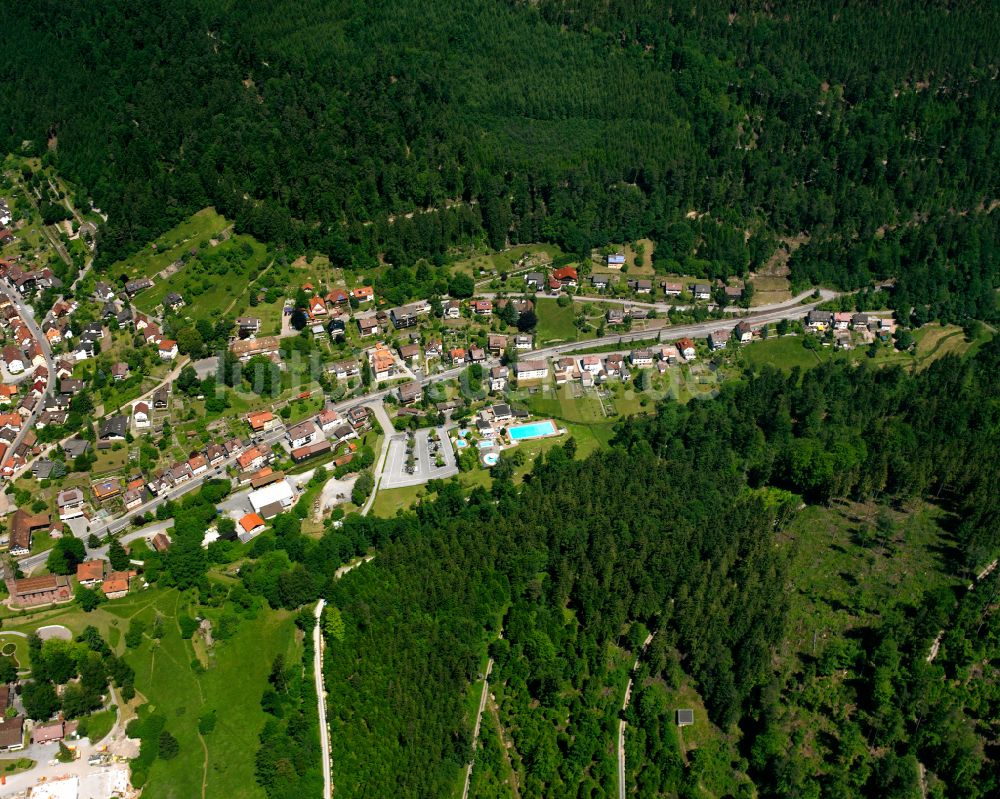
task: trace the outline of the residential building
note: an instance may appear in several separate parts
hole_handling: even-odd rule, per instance
[[[17,715],[12,717],[3,716],[0,720],[0,751],[6,751],[11,752],[18,751],[24,748],[24,728],[25,716]]]
[[[327,367],[327,372],[334,375],[339,380],[347,379],[351,377],[357,377],[360,373],[360,367],[357,361],[350,359],[345,359],[331,363]]]
[[[709,334],[708,340],[710,348],[713,350],[717,350],[725,348],[728,344],[731,334],[731,330],[722,329],[720,330],[716,330]]]
[[[711,288],[709,284],[697,283],[691,285],[691,291],[692,295],[695,300],[711,300]]]
[[[103,582],[105,574],[106,561],[98,559],[94,560],[87,560],[77,565],[76,574],[77,581],[81,586],[92,587]]]
[[[488,347],[490,354],[498,357],[503,355],[508,344],[507,336],[499,334],[491,334],[488,335]]]
[[[321,436],[321,432],[315,422],[308,420],[287,429],[287,435],[292,449],[296,449],[311,443],[317,438]]]
[[[830,328],[833,323],[833,314],[828,311],[813,309],[808,313],[806,321],[809,328],[814,331],[818,332],[822,332]]]
[[[461,316],[461,303],[457,300],[450,300],[443,304],[443,316],[447,319],[459,319]]]
[[[421,356],[421,348],[419,344],[415,343],[411,343],[399,346],[399,353],[401,358],[412,365],[418,362]]]
[[[467,356],[465,348],[454,348],[449,351],[449,359],[454,366],[463,365],[466,361]]]
[[[257,447],[253,447],[239,456],[237,461],[240,469],[243,471],[254,471],[262,467],[266,461],[266,457]]]
[[[49,529],[51,525],[49,513],[31,514],[22,509],[18,509],[10,518],[8,544],[8,550],[11,555],[17,557],[29,554],[31,550],[33,536],[36,531]]]
[[[686,337],[678,340],[677,345],[678,350],[685,359],[689,361],[696,357],[696,350],[694,342],[692,339]]]
[[[137,402],[133,407],[133,420],[136,428],[141,429],[150,427],[150,411],[148,403],[144,402]]]
[[[515,377],[519,382],[531,380],[544,379],[548,374],[548,365],[546,361],[541,360],[518,361],[514,366]]]
[[[359,318],[357,321],[360,333],[363,337],[367,337],[379,334],[379,326],[377,318],[371,316],[364,318]]]
[[[176,358],[178,354],[178,350],[176,341],[168,339],[162,339],[158,345],[159,357],[163,360],[172,360]]]
[[[236,319],[236,324],[240,338],[245,338],[256,335],[259,332],[261,323],[259,318],[253,317],[241,317]]]
[[[398,394],[400,402],[405,405],[409,405],[419,400],[422,396],[422,388],[416,380],[400,385],[398,389]]]
[[[279,353],[280,347],[279,339],[273,336],[235,340],[230,346],[230,350],[239,360],[244,362],[255,356],[261,355],[274,358]]]
[[[120,572],[111,572],[103,582],[101,587],[104,594],[107,599],[112,600],[125,597],[128,594],[131,578],[137,574],[132,571],[124,571]]]
[[[629,359],[632,365],[638,368],[647,367],[653,365],[653,356],[651,351],[647,349],[643,349],[641,350],[633,350],[630,354]]]
[[[745,344],[751,342],[753,338],[753,331],[751,326],[746,320],[742,320],[734,327],[733,334],[738,340],[740,344]]]
[[[265,526],[264,520],[257,512],[245,514],[239,521],[239,539],[244,543],[262,532]]]
[[[120,494],[121,489],[117,480],[111,479],[108,479],[92,484],[91,489],[95,499],[100,503],[107,501],[116,497]]]
[[[606,259],[607,267],[611,269],[621,270],[625,265],[625,255],[621,253],[615,253],[613,254],[609,254]]]
[[[370,286],[361,286],[352,290],[351,295],[357,302],[362,303],[371,302],[374,298],[374,289]]]
[[[388,378],[395,374],[396,368],[396,363],[391,351],[383,344],[379,342],[371,352],[370,359],[370,364],[373,375],[376,381]]]
[[[60,491],[57,495],[56,501],[60,519],[64,521],[79,517],[84,515],[86,509],[84,493],[78,488],[71,488]]]
[[[515,337],[515,349],[520,352],[533,350],[533,337],[528,334],[522,334]]]
[[[269,431],[278,426],[279,422],[271,411],[264,410],[256,412],[249,413],[246,418],[247,422],[254,433],[260,433]]]
[[[567,266],[557,269],[552,272],[552,277],[559,282],[562,286],[569,287],[576,287],[578,280],[578,274],[576,269],[570,266]]]
[[[124,440],[127,432],[128,422],[128,417],[121,415],[114,415],[106,419],[101,426],[100,430],[99,439],[106,441],[113,441]]]
[[[184,307],[186,304],[182,296],[176,292],[170,292],[165,296],[164,305],[174,311],[177,311]]]
[[[198,453],[189,458],[187,465],[191,470],[192,476],[196,477],[204,473],[208,470],[208,460],[204,454]]]
[[[492,315],[493,309],[493,304],[491,300],[474,300],[471,305],[474,315],[482,317],[488,317]]]
[[[506,387],[508,381],[509,369],[505,366],[496,366],[490,369],[490,390],[494,392],[503,391]]]

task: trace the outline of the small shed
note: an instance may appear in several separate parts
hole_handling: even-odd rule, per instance
[[[694,720],[694,713],[692,709],[678,709],[676,712],[677,727],[683,727],[692,725]]]

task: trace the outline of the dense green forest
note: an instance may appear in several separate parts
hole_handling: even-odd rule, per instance
[[[455,244],[554,240],[571,252],[651,234],[659,243],[656,266],[722,277],[761,265],[781,237],[807,232],[811,238],[792,261],[793,280],[848,286],[919,271],[900,301],[948,316],[994,316],[995,307],[979,300],[979,287],[996,288],[996,220],[982,222],[996,198],[1000,145],[998,138],[1000,11],[994,2],[738,1],[695,0],[681,8],[647,0],[600,2],[461,0],[454,2],[285,0],[252,5],[228,0],[154,0],[144,3],[41,0],[4,9],[0,34],[6,56],[0,67],[1,145],[46,154],[110,216],[102,235],[101,260],[108,264],[208,203],[263,240],[325,251],[339,264],[370,267],[378,256],[407,268],[423,256],[442,260]],[[977,276],[976,299],[964,298],[969,270]],[[982,239],[982,255],[955,247]],[[925,228],[910,242],[903,228]],[[395,217],[425,207],[436,212]],[[868,247],[889,231],[889,242]]]
[[[967,363],[949,355],[917,375],[833,363],[787,376],[769,369],[727,386],[711,401],[662,405],[658,416],[622,424],[611,450],[576,461],[572,443],[552,450],[519,491],[503,477],[466,497],[448,483],[413,513],[382,521],[347,519],[344,536],[385,540],[375,560],[326,588],[338,613],[338,634],[328,639],[327,671],[337,791],[350,796],[393,795],[415,797],[447,795],[470,751],[465,691],[481,669],[484,646],[495,659],[493,689],[503,695],[499,716],[510,739],[521,797],[610,797],[615,791],[613,743],[624,674],[613,653],[636,649],[647,630],[655,632],[643,659],[644,676],[671,681],[679,669],[695,680],[712,720],[740,740],[738,757],[707,749],[687,768],[677,754],[671,711],[644,688],[629,718],[641,729],[646,767],[640,773],[640,796],[701,796],[708,771],[747,772],[762,797],[917,797],[919,762],[926,768],[936,796],[987,797],[997,792],[1000,629],[996,574],[973,592],[932,591],[876,617],[878,621],[832,643],[786,685],[773,670],[772,655],[785,635],[787,552],[775,539],[797,512],[800,497],[822,504],[840,497],[877,501],[888,509],[925,496],[947,509],[952,546],[943,555],[952,573],[967,579],[1000,548],[995,448],[1000,344],[995,340]],[[796,705],[828,717],[834,731],[822,738],[823,765],[818,773],[778,719]],[[817,677],[837,673],[836,702],[802,689]],[[926,654],[939,629],[946,631],[938,659],[928,663]]]
[[[995,337],[965,359],[946,354],[918,373],[829,361],[808,371],[763,369],[725,383],[716,397],[683,405],[667,400],[654,415],[621,422],[610,447],[580,459],[572,438],[548,450],[518,487],[504,458],[493,471],[492,486],[465,492],[458,482],[433,482],[416,510],[385,520],[351,514],[316,538],[301,532],[309,501],[274,519],[270,530],[247,546],[225,539],[201,549],[201,532],[228,488],[216,482],[162,512],[175,518],[171,550],[146,556],[146,578],[251,612],[259,603],[295,610],[302,630],[312,629],[311,604],[322,595],[331,602],[323,621],[335,785],[344,796],[438,797],[451,795],[472,752],[469,696],[489,654],[494,660],[491,709],[474,796],[505,796],[502,767],[511,769],[521,797],[605,797],[616,793],[614,744],[625,680],[646,636],[629,721],[629,784],[640,797],[752,796],[771,797],[917,797],[922,778],[930,796],[976,799],[997,794],[1000,732],[1000,570],[965,589],[1000,550],[1000,461],[996,457],[1000,413],[1000,341]],[[826,599],[856,622],[788,660],[796,603],[818,596],[827,575],[792,570],[803,514],[831,510],[846,501],[878,511],[851,533],[859,561],[898,562],[893,575],[927,567],[909,557],[920,532],[908,522],[913,505],[933,507],[936,581],[886,582],[876,573],[873,594],[836,590]],[[257,776],[270,796],[301,796],[316,784],[315,715],[307,670],[276,661],[261,702],[270,719],[261,734]],[[723,740],[683,754],[666,692],[684,682],[693,686]],[[336,580],[335,568],[368,551],[376,558]],[[844,547],[819,531],[811,539],[823,551]],[[220,565],[234,578],[220,584],[211,574]],[[859,582],[849,574],[837,577],[845,587]]]

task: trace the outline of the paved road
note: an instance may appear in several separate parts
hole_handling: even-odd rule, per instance
[[[674,340],[682,337],[703,338],[726,323],[720,320],[709,320],[705,322],[667,327],[657,332],[643,331],[578,342],[568,342],[537,350],[525,355],[533,359],[545,359],[571,352],[618,343],[624,344],[657,336],[661,341]],[[382,400],[396,389],[388,388],[374,391],[361,398],[350,398],[334,405],[335,410],[341,413],[361,403],[372,409],[385,432],[381,451],[373,473],[376,486],[361,512],[365,516],[372,507],[385,466],[389,443],[394,428],[382,404]],[[153,498],[122,516],[102,524],[92,525],[89,531],[101,535],[118,532],[126,528],[135,516],[152,512],[166,501],[178,498],[198,488],[207,480],[222,476],[221,472],[211,470],[163,495]],[[793,300],[763,311],[755,311],[741,318],[755,325],[787,318],[799,318],[821,303],[836,296],[835,292],[823,290],[820,299],[808,304],[800,304]],[[423,386],[458,378],[467,367],[461,366],[430,375],[423,375],[418,382]],[[260,437],[256,443],[267,448],[285,436],[284,428],[280,427]],[[499,359],[488,359],[484,366],[488,368],[499,363]],[[222,469],[234,463],[235,457],[221,463]],[[22,434],[34,423],[32,418],[22,429]],[[50,381],[54,376],[54,369],[50,369]],[[34,323],[29,314],[25,316]]]
[[[618,754],[618,789],[619,799],[625,799],[626,794],[625,781],[625,746],[624,742],[626,722],[623,717],[619,721],[617,750]],[[626,688],[622,709],[623,716],[629,704],[633,685],[633,677],[642,654],[653,638],[653,634],[651,632],[644,641],[635,659]]]
[[[383,438],[380,453],[373,472],[374,484],[372,491],[361,511],[361,515],[367,515],[370,511],[376,496],[385,466],[390,442],[395,429],[387,413],[381,400],[387,392],[381,392],[378,401],[369,401],[365,403],[374,413],[383,430]]]
[[[483,685],[475,722],[472,743],[473,753],[479,736],[481,725],[481,720],[489,693],[489,681],[494,663],[491,657],[488,661],[486,671],[484,676]],[[474,764],[474,753],[473,758],[467,765],[463,790],[462,799],[467,799],[471,781],[471,777]]]
[[[323,639],[321,627],[321,618],[323,609],[326,603],[324,599],[320,599],[317,604],[315,610],[316,623],[313,630],[315,691],[317,695],[322,757],[323,781],[324,779],[323,799],[330,799],[332,795],[331,760],[330,755],[329,732],[327,721],[325,688],[323,677]]]
[[[671,304],[666,302],[653,302],[617,297],[583,295],[575,294],[570,296],[573,302],[582,303],[599,303],[649,309],[664,313],[671,310],[680,311],[689,310],[696,306]],[[748,309],[753,313],[763,313],[791,306],[797,305],[812,295],[814,291],[810,290],[801,293],[793,298],[780,302],[767,304]],[[516,293],[504,294],[497,292],[476,293],[476,297],[490,299],[505,297],[517,299],[522,295]],[[740,314],[745,313],[749,310],[741,306],[727,306],[724,310],[731,314]],[[838,293],[821,288],[821,296],[826,296],[824,301],[835,297]],[[540,298],[551,296],[539,292],[536,296]],[[710,309],[716,307],[709,304]]]

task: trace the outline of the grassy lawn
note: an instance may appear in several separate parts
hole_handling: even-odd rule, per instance
[[[85,733],[92,743],[97,743],[107,736],[114,724],[118,714],[114,708],[94,713],[86,718],[85,729]]]
[[[808,350],[803,346],[804,336],[774,337],[748,345],[744,349],[744,356],[748,363],[758,366],[770,365],[789,372],[793,367],[810,368],[833,356],[833,350],[829,347],[823,347],[817,350]]]
[[[174,591],[158,592],[158,601],[135,615],[151,626],[157,609],[166,616],[166,633],[159,642],[148,638],[126,658],[136,670],[136,687],[151,711],[167,716],[166,727],[180,742],[181,757],[154,761],[143,794],[154,799],[189,799],[196,796],[217,797],[264,797],[254,778],[254,756],[265,717],[259,703],[272,662],[277,653],[285,653],[289,663],[297,662],[298,645],[291,613],[260,610],[256,619],[243,618],[233,639],[217,642],[206,654],[203,644],[181,639],[177,618],[187,610],[185,597]],[[202,738],[197,730],[199,717],[206,711],[217,710],[218,720],[215,730]]]
[[[4,619],[4,629],[29,633],[45,624],[62,624],[78,635],[88,624],[98,628],[112,647],[136,669],[136,692],[148,705],[148,710],[167,716],[167,728],[180,742],[181,756],[171,761],[155,760],[144,790],[144,797],[180,799],[201,796],[205,776],[205,797],[261,799],[264,795],[254,779],[254,756],[265,717],[259,703],[274,656],[284,652],[289,663],[297,662],[300,645],[290,612],[260,610],[256,618],[242,618],[236,634],[228,641],[218,641],[207,654],[199,641],[197,654],[193,642],[181,639],[177,617],[188,610],[186,597],[173,590],[149,589],[103,605],[89,615],[74,605]],[[136,650],[125,650],[122,638],[132,619],[142,620],[151,628],[157,610],[166,617],[165,635],[158,643],[148,636]],[[197,731],[199,716],[210,708],[219,711],[216,729],[205,737],[206,754]],[[95,714],[88,723],[96,725],[96,735],[109,720],[101,714]],[[17,644],[19,653],[27,647],[11,636],[0,640]],[[194,666],[200,653],[206,670]],[[219,614],[217,610],[208,610],[209,617]]]
[[[227,220],[210,207],[201,210],[128,258],[118,262],[108,269],[108,274],[115,276],[125,273],[130,279],[142,276],[151,277],[156,281],[158,273],[180,258],[185,253],[203,243],[207,244],[211,238],[229,226]]]
[[[574,341],[578,340],[578,331],[575,325],[575,312],[572,304],[565,307],[560,307],[555,299],[547,298],[536,299],[536,311],[538,319],[537,333],[538,347],[553,342]]]
[[[129,449],[123,443],[119,449],[95,450],[96,456],[96,460],[92,468],[91,473],[96,476],[121,471],[127,466]]]
[[[535,265],[540,266],[550,263],[554,258],[563,254],[558,246],[551,244],[524,244],[499,252],[486,252],[469,256],[456,261],[450,266],[451,271],[457,273],[461,272],[470,273],[476,278],[480,278],[480,269],[488,273],[493,271],[500,272],[510,272],[514,270],[518,261],[527,254],[533,256]]]
[[[399,509],[406,510],[416,505],[418,499],[426,493],[426,485],[413,486],[383,490],[379,490],[370,512],[376,517],[393,517]]]
[[[134,303],[140,310],[151,311],[159,305],[167,293],[175,291],[181,294],[188,304],[179,311],[181,315],[195,321],[202,319],[213,321],[220,316],[242,314],[249,306],[249,296],[244,290],[265,264],[267,253],[266,247],[249,236],[239,235],[213,247],[203,246],[178,270],[165,279],[154,277],[155,285],[137,296]]]
[[[754,294],[751,300],[751,308],[785,301],[791,299],[790,281],[784,276],[758,275],[750,281],[754,289]]]
[[[4,775],[11,776],[28,770],[34,767],[36,762],[29,758],[4,758],[0,760],[0,770]]]
[[[0,651],[9,652],[13,644],[14,650],[12,655],[20,670],[27,670],[30,666],[30,662],[27,644],[27,640],[19,636],[9,635],[4,635],[0,632]]]

